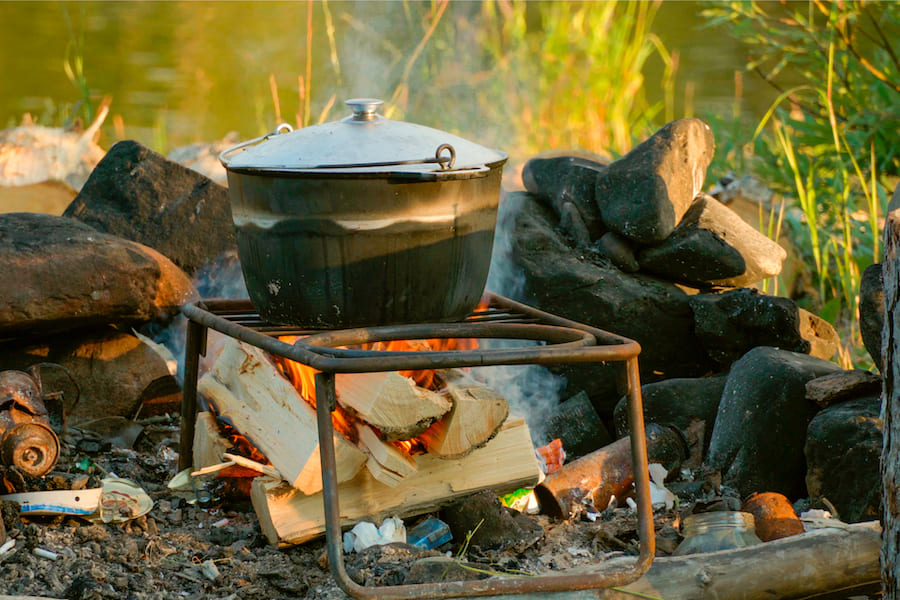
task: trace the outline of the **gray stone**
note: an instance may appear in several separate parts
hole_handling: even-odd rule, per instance
[[[467,539],[470,548],[483,551],[510,549],[521,552],[535,543],[543,536],[543,529],[532,517],[503,506],[496,494],[487,489],[464,498],[442,509],[440,517],[449,527],[456,545],[463,544]]]
[[[609,259],[611,263],[621,270],[628,273],[633,273],[639,271],[640,266],[630,243],[623,237],[613,232],[607,232],[598,240],[594,246],[594,250],[601,256]]]
[[[708,125],[698,119],[681,119],[669,123],[624,156],[610,164],[608,170],[598,179],[595,195],[603,222],[607,227],[640,244],[651,245],[661,242],[671,234],[703,187],[706,170],[712,159],[715,145],[712,132]]]
[[[769,347],[757,347],[750,351],[733,365],[727,379],[713,429],[706,466],[721,471],[723,483],[738,490],[743,498],[754,492],[778,492],[793,500],[806,496],[805,483],[806,466],[803,452],[807,428],[819,407],[806,399],[805,384],[812,379],[841,369],[837,365],[811,356]]]
[[[0,280],[7,282],[0,291],[0,333],[3,337],[30,336],[114,323],[133,324],[170,318],[194,294],[189,278],[167,258],[149,247],[97,231],[73,219],[34,213],[7,213],[0,216]]]
[[[722,394],[727,380],[726,375],[702,378],[675,378],[641,386],[645,422],[672,426],[678,429],[688,442],[689,452],[692,457],[703,457],[707,451]],[[627,398],[623,397],[616,406],[614,413],[614,420],[617,438],[628,435],[628,421]]]
[[[413,564],[420,559],[440,555],[434,550],[424,550],[402,542],[395,542],[388,544],[370,546],[357,553],[346,554],[345,565],[348,576],[358,584],[368,586],[390,586],[403,584]]]
[[[711,358],[726,368],[752,348],[759,346],[771,346],[796,352],[809,353],[810,343],[801,337],[798,307],[791,299],[760,294],[756,289],[741,288],[718,294],[699,294],[690,298],[690,305],[694,312],[696,325],[696,333]]]
[[[513,211],[512,239],[507,259],[525,276],[522,290],[513,290],[515,298],[546,311],[636,340],[643,346],[639,360],[642,381],[651,382],[674,377],[694,377],[708,373],[712,365],[694,332],[694,321],[688,295],[676,286],[641,274],[628,275],[604,263],[594,264],[572,252],[552,226],[553,216],[530,194],[511,194],[504,200],[505,210]],[[576,366],[558,368],[568,379],[568,395],[572,396],[583,390],[587,392],[602,418],[608,419],[621,394],[617,389],[617,368],[612,365]]]
[[[595,156],[566,154],[557,156],[538,156],[529,160],[524,167],[522,177],[526,189],[547,203],[559,218],[563,218],[565,203],[571,203],[578,212],[591,240],[599,238],[606,229],[601,219],[599,209],[595,200],[595,190],[598,177],[606,171],[607,165]]]
[[[779,273],[787,253],[782,247],[752,227],[733,211],[711,196],[701,193],[695,199],[693,204],[673,233],[657,246],[645,248],[637,255],[642,269],[668,279],[695,286],[710,286],[739,287],[755,283]]]
[[[881,403],[879,396],[869,396],[837,404],[821,411],[809,425],[805,448],[807,466],[806,483],[810,497],[814,502],[824,497],[837,509],[839,518],[846,522],[877,520],[882,516],[882,483],[880,467],[883,439],[883,423],[880,417]]]
[[[880,376],[862,369],[853,369],[834,373],[812,380],[806,384],[806,395],[807,399],[814,402],[822,408],[826,408],[837,403],[854,398],[869,395],[879,395],[882,387],[882,380]]]
[[[485,569],[483,565],[479,565],[458,559],[445,556],[435,556],[420,559],[413,563],[404,581],[404,585],[428,583],[437,583],[447,581],[468,581],[485,579],[491,576]]]
[[[137,414],[143,402],[151,403],[157,399],[156,390],[177,390],[178,386],[165,360],[153,349],[136,336],[106,327],[75,335],[70,332],[42,339],[39,343],[0,346],[0,363],[7,369],[23,370],[31,365],[39,363],[54,363],[63,367],[74,378],[81,395],[63,371],[49,367],[42,367],[41,372],[45,392],[60,391],[64,392],[69,422],[74,424],[104,417],[118,416],[132,418]],[[167,398],[169,410],[178,410],[180,403],[180,392]]]
[[[159,154],[133,141],[123,141],[115,144],[96,167],[82,190],[63,215],[75,218],[101,231],[141,243],[158,250],[191,275],[204,264],[236,246],[227,189],[214,183],[210,179]]]
[[[882,357],[882,333],[884,313],[884,293],[882,275],[882,265],[875,263],[865,269],[861,277],[859,297],[859,313],[860,331],[864,346],[878,369],[883,372]]]

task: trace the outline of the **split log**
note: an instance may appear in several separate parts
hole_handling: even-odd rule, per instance
[[[196,419],[193,447],[193,470],[198,470],[225,462],[224,455],[231,449],[232,444],[222,436],[216,422],[214,414],[208,412],[198,412]]]
[[[438,393],[418,387],[411,379],[395,372],[379,372],[375,373],[341,374],[335,377],[335,386],[338,402],[351,413],[378,429],[386,441],[407,440],[417,436],[450,410],[452,404]]]
[[[404,479],[417,471],[417,465],[414,458],[389,443],[382,441],[371,427],[358,422],[355,426],[359,440],[359,444],[368,456],[366,463],[367,468],[375,479],[391,487],[395,487]]]
[[[476,490],[490,488],[499,494],[536,484],[540,475],[528,428],[522,418],[508,419],[494,439],[483,447],[460,459],[442,460],[425,454],[417,457],[418,470],[393,488],[380,482],[364,469],[353,479],[338,486],[342,524],[350,525],[364,519],[380,522],[383,517],[393,515],[405,517],[432,511]],[[281,482],[269,478],[257,477],[252,484],[251,499],[263,532],[272,544],[289,545],[302,543],[323,534],[325,525],[322,495],[305,496]]]
[[[450,412],[418,436],[424,444],[429,454],[446,459],[459,458],[483,446],[496,435],[509,413],[508,402],[496,392],[473,379],[464,371],[459,369],[439,370],[437,374],[446,386],[441,390],[450,400],[452,404]]]
[[[322,489],[322,482],[315,410],[283,376],[260,349],[234,340],[228,340],[210,372],[203,376],[198,383],[198,391],[206,396],[216,408],[218,414],[230,420],[236,429],[266,456],[291,485],[304,494],[314,494]],[[361,469],[367,456],[340,434],[335,431],[334,440],[339,481],[349,480]]]

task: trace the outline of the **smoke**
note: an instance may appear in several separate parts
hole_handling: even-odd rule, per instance
[[[512,413],[523,416],[530,429],[532,440],[535,446],[542,446],[550,441],[546,428],[550,416],[555,413],[566,384],[566,378],[554,375],[544,367],[537,365],[481,367],[473,370],[473,375],[506,398],[510,405]],[[525,281],[525,275],[512,258],[513,254],[513,236],[516,215],[523,209],[525,198],[521,193],[503,194],[498,211],[498,216],[487,286],[489,290],[511,298],[522,299]],[[531,342],[506,340],[484,340],[482,346],[488,348],[510,348],[535,344]]]
[[[192,283],[200,298],[207,299],[212,298],[247,299],[248,295],[239,260],[235,251],[228,251],[201,267],[195,274]],[[146,327],[143,333],[171,351],[177,361],[177,369],[176,378],[179,384],[183,386],[187,323],[187,318],[180,314],[164,328],[154,324]],[[201,363],[201,374],[218,354],[223,336],[210,329],[207,333],[207,352]]]

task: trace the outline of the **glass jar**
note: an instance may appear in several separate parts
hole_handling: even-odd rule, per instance
[[[753,515],[749,513],[733,511],[714,511],[710,512],[693,514],[686,517],[682,524],[682,531],[685,538],[672,555],[678,556],[744,547],[762,543],[756,535]]]

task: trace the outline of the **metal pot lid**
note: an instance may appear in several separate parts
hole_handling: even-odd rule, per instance
[[[425,126],[387,119],[376,112],[383,102],[376,99],[355,99],[345,101],[354,114],[342,120],[293,130],[287,125],[281,125],[271,134],[235,146],[221,153],[220,160],[229,170],[246,171],[269,171],[277,173],[361,174],[450,172],[489,168],[504,163],[508,157],[505,153],[484,147],[455,135]]]

